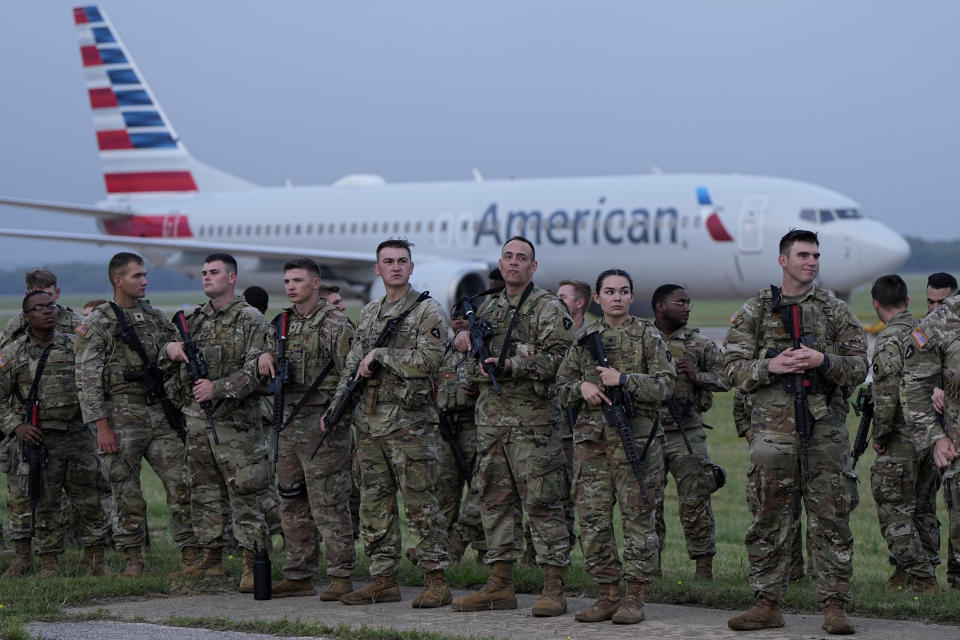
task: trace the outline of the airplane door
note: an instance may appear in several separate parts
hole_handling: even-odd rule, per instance
[[[178,237],[178,228],[180,217],[179,215],[165,215],[163,222],[163,237]]]
[[[768,196],[755,195],[746,197],[741,210],[739,229],[739,250],[743,254],[762,252],[762,237],[763,219],[769,200]]]

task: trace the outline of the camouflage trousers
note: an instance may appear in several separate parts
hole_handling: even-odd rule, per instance
[[[950,585],[956,588],[960,588],[960,458],[955,458],[942,477],[944,499],[948,514],[947,578]]]
[[[832,416],[815,422],[807,447],[809,482],[804,473],[800,444],[795,434],[784,434],[765,430],[763,425],[753,425],[753,436],[750,447],[751,462],[747,475],[747,500],[754,518],[744,539],[750,563],[749,578],[753,593],[775,601],[782,601],[786,593],[791,553],[796,535],[795,521],[799,518],[798,508],[801,503],[806,510],[809,529],[813,542],[816,593],[818,605],[830,597],[850,601],[850,580],[853,568],[853,537],[849,524],[849,516],[858,503],[857,478],[850,465],[848,432],[843,422]]]
[[[100,454],[103,467],[112,490],[116,515],[113,536],[115,546],[119,549],[142,546],[147,540],[146,504],[141,487],[141,462],[145,458],[164,485],[172,539],[180,548],[196,545],[191,516],[189,491],[184,464],[184,446],[167,422],[160,406],[148,406],[141,401],[115,396],[106,406],[108,420],[119,441],[119,452],[114,454]]]
[[[660,570],[659,545],[656,530],[656,505],[662,502],[662,487],[661,478],[663,473],[660,438],[653,438],[644,458],[643,482],[650,504],[644,503],[636,475],[626,457],[620,437],[615,430],[604,428],[601,441],[577,441],[574,446],[574,471],[573,494],[580,520],[580,542],[586,569],[597,582],[605,584],[618,583],[624,576],[628,581],[651,583]],[[619,504],[623,527],[623,559],[622,566],[618,553],[614,525],[614,504]],[[647,438],[634,430],[637,450],[643,455]]]
[[[255,545],[266,546],[268,531],[261,496],[270,483],[270,473],[267,448],[259,418],[255,415],[246,420],[238,418],[214,418],[220,444],[216,444],[207,419],[186,416],[187,437],[186,456],[192,519],[198,545],[202,547],[223,547],[226,543],[227,517],[232,517],[232,533],[239,547],[253,551]],[[225,503],[221,486],[226,487],[226,499],[229,504],[229,512]]]
[[[665,430],[662,445],[663,472],[662,487],[665,488],[668,480],[667,474],[672,474],[676,484],[679,503],[679,518],[684,533],[688,555],[692,559],[705,556],[715,556],[717,552],[715,533],[715,519],[712,511],[709,487],[705,486],[705,468],[697,456],[709,459],[704,428],[699,427],[685,431],[693,451],[691,455],[679,430]],[[656,528],[661,551],[666,545],[666,527],[662,500],[656,511]]]
[[[871,485],[877,508],[880,528],[897,568],[916,577],[933,577],[939,560],[940,534],[936,511],[936,497],[940,482],[940,475],[933,461],[932,448],[918,453],[910,436],[896,432],[887,445],[886,451],[877,457],[871,469]]]
[[[570,541],[564,506],[569,494],[560,430],[554,424],[544,425],[512,427],[478,426],[480,461],[478,473],[482,489],[481,501],[482,519],[488,550],[485,561],[489,563],[501,561],[514,562],[523,554],[522,516],[516,506],[519,500],[530,522],[537,565],[569,566]]]
[[[480,502],[480,486],[476,471],[478,459],[476,427],[471,420],[467,422],[457,422],[460,428],[459,443],[465,459],[471,470],[470,478],[462,478],[455,462],[451,445],[437,435],[438,460],[437,471],[437,488],[436,495],[439,508],[444,517],[448,533],[456,533],[465,544],[469,544],[478,552],[485,552],[486,544],[483,529]],[[468,489],[464,495],[464,486]]]
[[[284,579],[293,580],[312,578],[316,570],[321,535],[325,545],[328,576],[349,577],[357,562],[349,502],[352,487],[351,458],[352,435],[350,428],[338,428],[329,433],[316,457],[310,458],[320,433],[316,429],[325,407],[306,407],[280,434],[276,473],[281,496],[280,506],[283,525],[286,561],[283,570]]]
[[[65,547],[65,536],[69,520],[62,509],[64,490],[81,532],[77,542],[82,546],[106,545],[109,522],[101,507],[97,485],[96,443],[86,426],[78,422],[65,431],[45,430],[43,439],[48,451],[48,464],[42,475],[41,493],[36,513],[34,548],[37,553],[63,554]],[[13,472],[8,474],[8,511],[10,518],[10,539],[15,540],[30,539],[31,510],[28,487],[29,466],[23,461],[20,446],[14,446],[10,452],[17,462]]]
[[[360,527],[366,554],[370,561],[369,573],[373,576],[395,573],[400,562],[402,547],[397,491],[402,495],[407,526],[416,543],[418,566],[424,573],[445,569],[450,565],[445,524],[436,499],[437,456],[436,425],[428,421],[377,436],[358,430],[356,451],[361,473]]]
[[[573,480],[573,472],[574,448],[572,436],[568,436],[570,429],[564,428],[561,439],[566,463],[564,468],[566,491],[566,497],[564,501],[564,508],[569,537],[570,550],[574,549],[577,543],[576,526],[576,512],[572,496],[571,488]],[[533,543],[529,519],[524,523],[524,538],[526,547],[525,556],[532,556]]]

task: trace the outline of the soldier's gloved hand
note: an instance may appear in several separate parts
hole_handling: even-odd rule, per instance
[[[258,371],[260,375],[272,378],[276,376],[276,372],[275,365],[276,361],[273,354],[265,352],[258,359]]]
[[[103,418],[96,421],[97,435],[97,441],[99,452],[107,454],[114,454],[119,452],[119,444],[117,436],[110,426],[107,418]]]
[[[39,428],[27,423],[23,423],[16,427],[14,432],[23,443],[30,445],[35,445],[40,443],[43,439],[42,431]]]
[[[464,353],[470,351],[472,346],[471,344],[469,332],[464,330],[462,330],[457,332],[454,341],[454,345],[457,350]]]
[[[936,441],[933,452],[934,456],[934,461],[938,468],[944,468],[949,467],[953,460],[958,457],[957,451],[952,441],[949,437],[943,437]]]
[[[944,398],[944,393],[943,388],[935,387],[931,395],[932,404],[936,412],[942,414],[944,410],[945,403]]]
[[[584,399],[588,404],[596,406],[604,402],[608,404],[612,404],[610,400],[602,392],[599,386],[592,382],[584,381],[580,387],[581,393]]]
[[[189,359],[185,352],[183,342],[170,342],[165,347],[165,353],[170,360],[175,361],[188,362]]]

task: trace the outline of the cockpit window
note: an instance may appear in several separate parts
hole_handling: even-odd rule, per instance
[[[835,212],[837,217],[841,219],[858,219],[863,217],[859,210],[851,208],[852,209],[836,209]]]
[[[838,219],[861,219],[865,217],[857,208],[825,209],[819,209],[805,208],[800,211],[800,218],[805,221],[812,223],[826,224]]]
[[[820,211],[821,225],[826,223],[831,222],[835,219],[833,212],[831,210],[823,209]]]
[[[815,223],[817,222],[817,214],[815,210],[811,209],[803,209],[800,213],[800,219],[810,222]]]

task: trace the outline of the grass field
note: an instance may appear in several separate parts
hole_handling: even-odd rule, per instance
[[[713,496],[719,552],[715,562],[716,580],[708,582],[693,581],[693,562],[687,558],[677,516],[677,502],[674,484],[668,486],[665,510],[669,536],[663,558],[663,577],[653,584],[648,597],[653,601],[736,609],[748,606],[752,598],[747,582],[747,559],[742,540],[751,520],[744,498],[744,481],[748,460],[747,444],[735,435],[731,411],[732,393],[716,394],[714,405],[705,420],[716,428],[708,433],[708,445],[715,460],[728,471],[728,484]],[[147,573],[140,579],[75,577],[79,552],[71,549],[62,560],[64,576],[53,580],[0,580],[0,638],[25,638],[22,624],[29,619],[61,619],[60,607],[129,597],[233,590],[233,580],[171,581],[165,576],[178,567],[178,555],[167,530],[168,519],[161,484],[149,467],[143,468],[142,477],[153,544],[147,555]],[[855,546],[852,613],[860,615],[960,624],[960,591],[946,589],[937,596],[917,596],[911,593],[887,591],[884,583],[891,572],[884,541],[878,529],[875,504],[870,492],[869,467],[875,455],[868,449],[857,469],[860,480],[860,504],[851,517]],[[691,320],[692,326],[724,326],[739,306],[737,302],[696,302]],[[464,589],[484,582],[486,573],[469,552],[466,561],[446,573],[453,586]],[[790,587],[785,606],[792,611],[814,611],[814,589],[809,577]],[[591,594],[596,586],[584,570],[582,557],[577,549],[567,578],[569,594]],[[319,628],[296,622],[263,625],[255,630],[288,635],[316,634]],[[540,571],[517,567],[515,577],[519,590],[533,592],[543,586]],[[869,291],[855,291],[850,305],[863,321],[873,321]],[[153,303],[172,310],[186,300],[200,302],[201,296],[193,293],[153,296]],[[171,618],[169,623],[249,630],[250,626],[210,619],[184,621]],[[920,277],[907,279],[915,296],[912,311],[922,316],[924,279]],[[400,578],[406,584],[420,584],[423,576],[404,558]],[[330,636],[344,638],[377,637],[361,631],[319,627]],[[273,552],[274,580],[279,580],[284,554]],[[110,551],[108,560],[115,571],[122,570],[122,556]],[[0,308],[16,307],[20,297],[0,297]],[[354,576],[362,579],[366,575],[367,561],[363,558]],[[66,303],[78,308],[87,297],[65,297]],[[0,486],[0,513],[5,514],[6,485]],[[228,559],[234,576],[239,575],[239,558]],[[942,587],[946,585],[944,564],[936,572]],[[852,414],[848,420],[852,440],[857,421]],[[948,519],[941,503],[939,517],[944,526]],[[0,572],[9,564],[9,558],[0,558]],[[943,535],[942,554],[947,546]],[[413,637],[399,634],[390,637]]]

